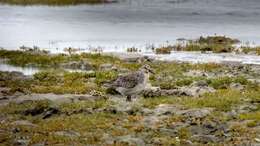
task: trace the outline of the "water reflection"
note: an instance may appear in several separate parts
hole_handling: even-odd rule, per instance
[[[86,6],[86,5],[67,7],[52,7],[40,6],[24,7],[0,5],[0,46],[9,49],[15,49],[23,45],[32,47],[34,45],[49,49],[53,52],[58,52],[66,47],[70,46],[76,48],[101,47],[107,50],[119,51],[128,47],[145,47],[146,45],[166,43],[166,41],[173,42],[178,38],[189,38],[187,39],[197,38],[202,35],[226,35],[246,41],[254,42],[259,44],[260,24],[259,0],[164,0],[120,0],[123,1],[117,4],[93,6]],[[60,47],[60,50],[55,49]]]
[[[194,63],[227,63],[229,62],[243,64],[249,64],[260,65],[260,57],[255,55],[243,55],[228,53],[224,53],[216,54],[214,53],[204,54],[197,52],[172,52],[171,54],[165,55],[157,55],[153,53],[145,53],[143,54],[142,55],[148,56],[154,58],[158,60],[169,61],[185,62]],[[19,67],[7,64],[6,62],[2,61],[0,61],[0,71],[7,71],[11,72],[12,71],[16,71],[21,72],[26,75],[32,75],[40,71],[41,71],[41,69],[34,67]],[[60,68],[60,69],[61,71],[78,72],[84,72],[89,73],[93,71],[89,71],[77,69],[64,69]],[[113,55],[115,55],[119,57],[124,58],[123,56],[129,56],[129,54],[123,53],[113,53]],[[141,55],[137,53],[137,56]],[[59,68],[55,68],[56,70],[59,69]]]
[[[19,67],[11,65],[4,63],[0,63],[0,71],[6,71],[13,72],[11,71],[21,72],[25,75],[32,75],[40,71],[38,70],[40,69],[33,67]]]

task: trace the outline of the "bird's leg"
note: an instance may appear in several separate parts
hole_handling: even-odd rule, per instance
[[[127,102],[131,102],[132,101],[131,96],[132,95],[128,95],[126,99]]]

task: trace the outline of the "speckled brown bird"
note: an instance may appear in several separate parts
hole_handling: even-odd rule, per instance
[[[127,101],[131,101],[132,97],[137,95],[143,91],[147,86],[150,86],[149,81],[149,77],[150,73],[154,73],[150,66],[148,65],[143,65],[138,71],[131,73],[127,75],[118,77],[117,79],[112,85],[113,88],[122,95],[127,97]]]

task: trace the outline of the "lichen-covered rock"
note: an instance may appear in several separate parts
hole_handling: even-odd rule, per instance
[[[128,135],[124,136],[121,136],[116,138],[116,141],[121,142],[123,142],[127,144],[128,145],[145,146],[143,145],[145,145],[145,141],[144,143],[143,139],[131,136],[132,135]]]
[[[194,97],[198,97],[206,93],[211,93],[216,91],[214,88],[206,86],[189,86],[187,87],[183,87],[179,90],[181,90],[183,95],[191,96]]]
[[[202,108],[200,109],[191,109],[178,111],[176,114],[183,115],[184,117],[191,118],[203,118],[210,114],[213,110],[212,108]]]
[[[184,75],[194,77],[208,77],[209,76],[206,72],[197,70],[191,70],[191,71],[184,73]]]
[[[179,107],[172,105],[165,104],[161,104],[154,109],[154,114],[158,116],[163,115],[170,115],[174,113],[175,113],[180,110]]]
[[[195,135],[191,137],[192,140],[197,142],[205,144],[210,143],[214,143],[218,142],[218,138],[216,136],[212,135]]]
[[[13,143],[13,146],[28,146],[30,141],[26,139],[15,139]]]
[[[72,61],[67,63],[61,64],[61,66],[67,69],[73,69],[88,70],[92,70],[93,68],[93,66],[89,63],[85,61]]]
[[[54,132],[54,135],[61,136],[63,136],[71,138],[75,138],[80,137],[80,133],[76,132],[77,131],[68,130],[66,131],[60,131]]]
[[[239,83],[232,83],[231,82],[230,87],[232,90],[236,90],[240,91],[244,90],[245,87]]]
[[[29,121],[23,120],[17,120],[19,121],[15,121],[11,123],[12,125],[17,126],[24,126],[34,127],[38,126],[34,124]]]
[[[99,68],[100,70],[104,71],[117,70],[117,67],[112,64],[101,64]]]

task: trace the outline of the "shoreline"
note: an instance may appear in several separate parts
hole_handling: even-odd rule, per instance
[[[29,145],[53,145],[57,144],[64,145],[142,145],[146,146],[155,145],[204,145],[212,144],[231,145],[238,143],[255,145],[259,144],[260,125],[259,121],[260,81],[260,66],[237,64],[195,64],[160,61],[145,57],[133,58],[136,55],[119,58],[103,54],[83,54],[61,55],[45,54],[41,52],[10,52],[1,50],[1,56],[9,56],[9,63],[21,66],[44,66],[43,70],[30,76],[26,76],[18,72],[0,72],[0,136],[4,145],[11,145],[15,143]],[[131,102],[127,102],[124,96],[120,95],[107,87],[107,84],[112,82],[118,77],[135,71],[145,64],[149,64],[155,72],[149,79],[152,87],[161,87],[157,90],[147,89]],[[77,69],[83,69],[89,72],[70,72],[65,70],[66,68]]]

